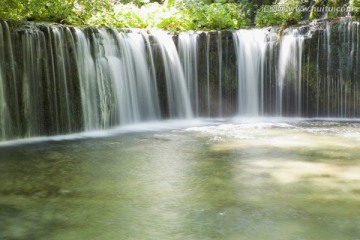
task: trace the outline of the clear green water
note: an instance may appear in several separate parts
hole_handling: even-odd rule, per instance
[[[314,122],[285,123],[218,123],[213,125],[153,132],[122,134],[108,137],[44,142],[0,147],[0,239],[42,240],[135,239],[195,239],[304,240],[313,239],[360,240],[360,123]]]

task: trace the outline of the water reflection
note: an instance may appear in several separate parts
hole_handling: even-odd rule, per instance
[[[103,138],[54,141],[14,146],[1,147],[0,170],[0,239],[172,239],[349,239],[357,239],[360,235],[360,177],[359,123],[302,122],[252,123],[226,123],[173,130],[131,133]]]

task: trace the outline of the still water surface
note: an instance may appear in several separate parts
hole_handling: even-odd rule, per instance
[[[323,240],[360,240],[360,123],[354,122],[295,121],[282,121],[242,122],[217,122],[173,129],[115,134],[105,137],[52,140],[21,144],[7,144],[0,147],[0,239],[11,240],[35,240],[142,239],[177,239],[292,240]]]

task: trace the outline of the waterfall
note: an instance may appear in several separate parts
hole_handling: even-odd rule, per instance
[[[264,108],[262,113],[263,115],[272,116],[276,115],[277,95],[277,71],[278,70],[276,67],[278,62],[279,48],[277,43],[278,41],[278,36],[276,32],[272,32],[270,31],[267,35],[266,51],[265,55],[263,76],[264,80],[263,85],[263,95],[262,99]]]
[[[283,106],[283,101],[292,102],[291,107],[294,108],[293,115],[297,116],[301,116],[301,112],[302,84],[302,66],[303,42],[304,36],[299,33],[298,29],[295,29],[288,32],[285,32],[282,39],[279,56],[279,60],[278,67],[279,65],[277,85],[278,83],[277,94],[277,108],[276,113],[280,116],[284,115]]]
[[[360,54],[359,47],[359,23],[345,21],[341,21],[336,28],[327,23],[323,30],[319,32],[319,36],[316,40],[317,42],[314,51],[317,54],[305,64],[311,66],[315,66],[315,70],[310,69],[310,74],[315,78],[313,83],[311,77],[308,84],[314,85],[312,92],[315,97],[314,112],[313,116],[320,117],[327,117],[348,118],[359,117],[359,78],[360,74],[359,63]],[[310,92],[309,98],[312,96]],[[311,39],[306,41],[312,41]]]
[[[108,74],[108,77],[113,88],[114,100],[113,109],[108,109],[108,114],[113,122],[112,125],[120,125],[148,120],[154,120],[160,117],[157,95],[157,91],[154,84],[154,80],[146,60],[145,42],[141,34],[135,33],[129,33],[127,34],[115,31],[109,32],[101,29],[100,34],[103,46],[101,60],[102,69],[104,74]]]
[[[217,38],[217,46],[218,54],[217,52],[218,60],[218,115],[221,116],[223,115],[222,107],[223,103],[222,94],[222,73],[223,53],[222,40],[222,36],[221,31],[218,31]]]
[[[12,44],[13,40],[11,36],[10,30],[7,22],[0,22],[0,141],[2,140],[9,139],[11,136],[19,134],[19,131],[21,127],[20,122],[19,114],[20,110],[20,104],[18,96],[19,95],[18,88],[16,84],[15,72],[16,70],[14,62],[13,48]]]
[[[160,48],[162,53],[162,60],[166,75],[167,101],[169,118],[187,118],[192,117],[191,101],[197,101],[198,97],[195,90],[191,92],[193,100],[190,100],[188,90],[191,86],[187,88],[178,53],[171,37],[163,33],[153,33],[154,39],[153,43],[145,32],[130,32],[126,33],[111,29],[84,29],[56,26],[36,26],[29,28],[12,29],[7,22],[1,22],[0,29],[0,66],[0,140],[5,140],[46,135],[54,135],[109,128],[116,126],[140,122],[157,120],[166,115],[161,109],[158,90],[157,73],[153,57],[153,52],[156,48],[155,41]],[[189,84],[196,88],[198,84],[192,84],[193,80],[189,79]]]
[[[206,33],[206,103],[207,113],[207,117],[210,117],[211,115],[211,103],[210,98],[211,100],[210,91],[210,34],[208,33]]]
[[[253,29],[232,31],[188,32],[172,35],[162,31],[147,32],[136,30],[126,32],[107,28],[96,29],[59,26],[17,24],[0,20],[0,141],[39,136],[66,134],[77,132],[104,129],[135,123],[165,119],[187,119],[195,117],[259,116],[360,118],[360,38],[359,23],[344,20],[335,23],[318,22],[312,25],[288,29],[277,39],[276,29]]]
[[[3,61],[0,61],[0,140],[6,139],[9,134],[8,132],[7,132],[9,128],[11,128],[10,115],[6,100],[5,94],[6,94],[4,85],[5,81],[3,80],[5,77],[2,70],[4,63]],[[4,31],[2,25],[0,25],[0,47],[1,49],[5,49],[4,38]],[[0,51],[0,60],[1,60],[5,59],[3,51]]]
[[[168,108],[169,114],[171,118],[178,117],[187,118],[191,118],[193,115],[191,104],[186,86],[184,74],[176,47],[170,35],[164,32],[160,31],[153,32],[155,40],[159,46],[165,70],[166,84],[168,104]]]
[[[178,50],[184,73],[185,80],[187,85],[187,89],[189,94],[195,116],[199,116],[199,101],[198,78],[198,33],[180,33],[178,39]]]
[[[329,73],[331,70],[331,46],[330,42],[331,38],[331,28],[329,24],[327,24],[326,29],[324,36],[326,44],[324,44],[324,51],[326,51],[326,56],[327,56],[326,60],[327,66],[327,72]],[[330,92],[334,82],[330,75],[331,74],[327,74],[326,83],[326,103],[327,113],[327,117],[330,117],[331,115],[331,110],[330,112],[331,106],[330,108],[332,100],[331,102]]]
[[[276,91],[276,113],[280,116],[297,116],[346,118],[358,116],[358,79],[359,69],[355,62],[359,61],[359,52],[358,23],[349,22],[344,20],[338,24],[337,30],[329,22],[315,32],[306,28],[290,29],[283,34],[280,46],[278,64],[277,86]]]
[[[263,115],[263,98],[264,74],[263,76],[265,54],[267,43],[266,32],[262,30],[240,30],[233,33],[237,60],[238,80],[238,115],[255,116]]]
[[[86,37],[84,32],[77,28],[75,30],[76,41],[77,43],[76,61],[78,64],[78,71],[81,93],[82,104],[83,118],[84,130],[91,130],[100,127],[100,117],[98,102],[98,93],[97,82],[94,59],[92,58],[90,44]]]

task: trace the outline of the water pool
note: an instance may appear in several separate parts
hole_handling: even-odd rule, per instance
[[[13,143],[0,146],[0,239],[22,240],[37,239],[55,240],[78,239],[193,239],[310,240],[314,239],[359,240],[360,234],[360,122],[318,121],[301,120],[297,121],[279,120],[247,122],[223,121],[151,131],[133,131],[98,137],[70,138],[22,143]]]

